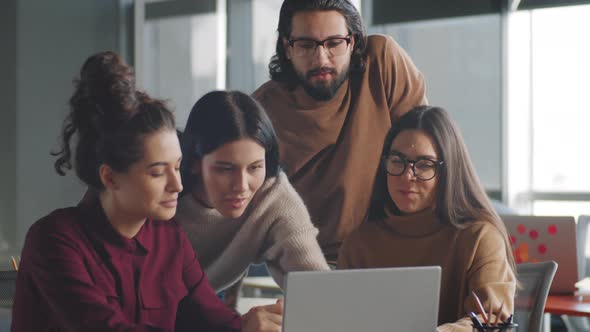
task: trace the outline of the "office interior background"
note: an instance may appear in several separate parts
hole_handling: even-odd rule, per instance
[[[588,130],[590,107],[584,99],[590,88],[590,45],[587,41],[590,24],[590,1],[560,0],[499,1],[441,0],[355,0],[370,32],[392,35],[407,51],[425,77],[429,102],[447,109],[459,123],[478,173],[490,196],[521,214],[570,215],[590,214],[590,160]],[[2,98],[0,117],[0,141],[2,156],[0,167],[0,251],[2,255],[19,254],[28,226],[54,209],[75,205],[85,189],[72,172],[65,177],[55,174],[51,152],[58,147],[58,137],[73,89],[72,82],[84,61],[90,54],[103,50],[113,50],[120,53],[135,67],[138,85],[152,95],[168,100],[176,112],[179,128],[183,127],[194,101],[212,89],[237,89],[250,93],[268,79],[268,62],[274,51],[281,0],[57,0],[51,1],[7,0],[0,11],[0,91]]]

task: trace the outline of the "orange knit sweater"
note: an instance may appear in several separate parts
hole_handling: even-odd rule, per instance
[[[362,268],[420,266],[440,266],[442,269],[438,320],[440,325],[437,331],[472,331],[471,322],[467,315],[469,311],[477,312],[470,295],[473,290],[481,300],[487,312],[492,305],[492,311],[497,313],[502,302],[504,303],[502,318],[506,318],[513,310],[515,287],[515,276],[507,259],[504,243],[501,233],[490,223],[481,221],[469,224],[463,229],[458,229],[451,225],[440,223],[431,209],[411,215],[402,216],[391,215],[382,220],[366,222],[346,240],[341,249],[338,268]]]

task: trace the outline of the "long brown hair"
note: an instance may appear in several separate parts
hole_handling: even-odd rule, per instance
[[[513,271],[516,272],[514,259],[508,238],[508,233],[504,224],[493,208],[490,201],[481,184],[473,166],[468,152],[460,131],[448,113],[440,107],[426,106],[420,106],[413,109],[401,117],[397,123],[391,128],[386,137],[383,149],[383,156],[388,155],[392,142],[403,130],[421,130],[428,134],[434,141],[438,159],[445,162],[438,170],[437,177],[435,214],[440,221],[463,229],[467,224],[477,221],[485,221],[490,223],[498,229],[504,239],[506,254]],[[388,193],[386,185],[386,176],[384,168],[380,166],[375,184],[375,189],[369,219],[373,220],[382,218],[384,214],[384,208],[387,204],[396,208]]]

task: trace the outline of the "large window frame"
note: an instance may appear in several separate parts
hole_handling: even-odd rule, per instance
[[[590,191],[585,192],[541,191],[533,187],[533,166],[532,162],[533,140],[532,133],[534,109],[533,109],[531,85],[532,75],[532,68],[516,68],[510,52],[513,24],[511,17],[536,8],[590,3],[590,0],[505,0],[500,6],[492,5],[494,11],[499,9],[502,16],[502,88],[501,139],[502,158],[500,192],[492,192],[491,195],[501,200],[510,207],[521,213],[533,213],[533,206],[536,201],[579,202],[590,201]],[[163,18],[190,15],[215,11],[218,15],[220,29],[217,46],[219,57],[217,72],[218,89],[239,89],[251,93],[256,87],[250,71],[255,67],[252,57],[243,55],[252,54],[252,38],[253,14],[250,0],[210,0],[206,1],[176,0],[149,2],[142,0],[135,0],[133,8],[133,18],[134,36],[130,53],[137,71],[137,82],[141,85],[143,78],[141,69],[143,61],[143,28],[146,21]],[[368,26],[372,25],[375,0],[352,1],[363,11],[365,21]],[[525,97],[521,100],[513,101],[515,94],[509,90],[516,84],[513,78],[514,70],[529,79],[517,92]],[[520,55],[521,59],[531,61],[532,54]],[[240,71],[246,75],[235,75]]]
[[[565,2],[545,1],[523,1],[518,5],[518,10],[508,13],[507,20],[507,44],[508,56],[506,72],[506,83],[508,92],[505,129],[506,141],[505,165],[504,198],[506,203],[512,208],[521,213],[532,214],[538,214],[535,208],[535,204],[544,202],[559,203],[590,203],[590,188],[581,191],[573,190],[543,190],[535,187],[534,157],[535,149],[534,128],[535,106],[535,92],[533,83],[535,79],[533,36],[534,27],[533,10],[542,8],[564,6]],[[590,1],[566,1],[569,5],[588,4]],[[590,211],[566,212],[575,216],[581,212],[589,215]],[[552,212],[548,211],[552,214],[560,214],[565,212],[561,211]],[[540,213],[546,214],[548,209]]]

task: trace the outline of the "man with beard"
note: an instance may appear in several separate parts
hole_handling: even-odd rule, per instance
[[[384,138],[391,125],[403,114],[415,106],[426,103],[425,86],[422,75],[405,52],[391,37],[380,35],[367,36],[360,14],[348,0],[285,0],[280,11],[276,52],[269,65],[271,80],[254,91],[254,96],[267,110],[279,137],[281,163],[293,184],[307,205],[313,221],[320,231],[318,239],[327,260],[336,260],[341,241],[367,217],[373,185],[380,162]]]

